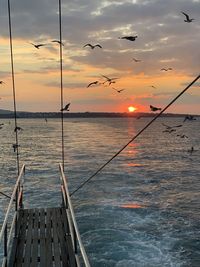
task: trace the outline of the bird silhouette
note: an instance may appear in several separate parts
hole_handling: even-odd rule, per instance
[[[95,81],[90,83],[87,85],[87,88],[93,85],[95,85],[99,83],[99,81]]]
[[[119,39],[125,39],[131,41],[135,41],[138,36],[122,36],[124,37],[119,37]]]
[[[195,19],[191,18],[193,19],[190,19],[189,15],[184,12],[181,12],[184,16],[185,14],[186,20],[184,20],[185,22],[190,23]]]
[[[102,46],[98,44],[94,45],[93,45],[89,43],[87,44],[86,44],[82,47],[87,47],[88,46],[92,49],[94,49],[96,47],[102,48]]]
[[[136,62],[141,62],[141,60],[133,58],[131,59]]]
[[[12,145],[14,152],[16,152],[17,148],[21,145],[15,144]]]
[[[22,127],[16,126],[14,130],[14,132],[21,131],[24,129],[20,128]]]
[[[175,128],[179,128],[183,126],[182,124],[178,125],[170,126],[163,123],[161,124],[167,128],[165,129],[170,129],[168,130]]]
[[[29,43],[32,44],[35,48],[39,49],[41,47],[47,45],[45,44],[39,44]]]
[[[111,84],[117,82],[115,80],[120,78],[110,78],[104,75],[100,75],[106,79],[107,80],[103,82],[104,85],[107,81],[110,86]]]
[[[150,105],[150,107],[151,111],[155,112],[156,111],[161,110],[161,108],[158,108],[154,106]]]
[[[52,40],[51,42],[57,43],[62,45],[63,47],[64,45],[61,41],[57,40]]]
[[[183,138],[187,138],[189,137],[184,134],[177,134],[177,137]]]
[[[118,90],[115,88],[111,88],[113,89],[119,93],[120,93],[126,89],[122,89]]]
[[[172,68],[162,68],[161,71],[168,71],[172,70]]]
[[[170,129],[167,129],[161,132],[164,132],[171,133],[176,131],[176,129],[172,129],[174,128]]]
[[[1,84],[5,84],[5,82],[1,80],[0,83]]]
[[[151,87],[155,89],[158,89],[153,85],[148,86]]]
[[[192,156],[192,154],[194,151],[194,147],[192,145],[191,149],[188,150],[188,151]]]
[[[187,120],[192,121],[197,119],[192,115],[186,115],[183,122],[185,122]]]
[[[59,111],[69,111],[69,109],[70,103],[66,104],[66,106]]]

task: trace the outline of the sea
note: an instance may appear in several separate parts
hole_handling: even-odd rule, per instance
[[[200,117],[196,117],[196,120],[183,122],[183,117],[162,117],[157,120],[129,145],[101,171],[72,196],[72,202],[83,243],[92,267],[200,267],[200,262],[200,153]],[[84,182],[135,136],[152,118],[128,118],[69,118],[64,120],[65,171],[71,193]],[[18,125],[24,130],[18,131],[20,166],[26,164],[26,172],[24,180],[24,208],[43,207],[53,207],[61,205],[61,199],[59,175],[59,164],[62,160],[61,145],[61,120],[48,118],[47,122],[43,119],[18,119]],[[4,124],[0,130],[0,191],[10,195],[16,180],[16,155],[12,146],[15,142],[14,123],[13,119],[0,119],[0,123]],[[6,197],[0,194],[0,224],[2,224],[9,201]],[[182,124],[170,133],[166,130],[168,126],[176,126]]]

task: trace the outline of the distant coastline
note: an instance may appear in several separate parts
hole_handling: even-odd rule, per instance
[[[64,113],[64,118],[105,118],[126,117],[131,117],[135,118],[146,117],[154,117],[156,113],[142,113],[138,112],[130,113],[126,112],[122,113],[112,112],[66,112],[68,113]],[[17,112],[17,118],[60,118],[60,112],[30,112],[21,111]],[[0,118],[14,118],[14,114],[13,111],[0,109]],[[179,114],[169,113],[165,113],[160,116],[165,117],[183,117],[189,114]],[[196,116],[200,116],[200,115],[193,115]]]

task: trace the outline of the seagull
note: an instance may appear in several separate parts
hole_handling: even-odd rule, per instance
[[[124,37],[119,37],[119,39],[125,39],[131,41],[135,41],[138,36],[122,36]]]
[[[102,83],[105,84],[107,81],[109,84],[109,85],[116,82],[113,80],[120,79],[118,78],[110,78],[104,75],[101,76],[103,77],[107,80],[106,81]]]
[[[20,131],[24,129],[20,128],[22,127],[16,126],[14,130],[14,132]]]
[[[5,84],[5,82],[1,80],[0,83],[1,84]]]
[[[171,133],[176,131],[176,129],[167,129],[163,131],[161,132],[164,132]]]
[[[14,152],[16,152],[17,148],[21,145],[15,144],[12,145]]]
[[[98,44],[94,45],[93,45],[89,43],[87,45],[86,43],[83,47],[89,46],[92,50],[93,49],[96,47],[102,48],[102,46]]]
[[[188,23],[189,23],[193,21],[194,19],[193,18],[191,19],[190,20],[189,15],[183,12],[181,12],[184,16],[185,14],[186,20],[183,20]]]
[[[119,93],[120,93],[126,89],[122,89],[118,90],[115,88],[111,88],[113,89]]]
[[[157,88],[153,85],[149,86],[155,89]]]
[[[187,138],[189,137],[184,134],[177,134],[178,137],[183,138]]]
[[[64,45],[61,41],[57,40],[52,40],[51,42],[57,43],[62,45],[63,47]]]
[[[69,111],[69,109],[68,109],[70,105],[70,103],[67,103],[69,104],[65,104],[67,105],[59,111]]]
[[[87,85],[87,88],[93,85],[95,85],[99,83],[99,81],[95,81],[90,83]]]
[[[35,48],[39,49],[41,46],[45,46],[47,44],[37,44],[29,43],[32,44]]]
[[[152,110],[153,112],[156,111],[161,110],[161,108],[153,107],[155,106],[150,105],[151,112]]]
[[[192,145],[191,149],[188,150],[188,151],[191,155],[194,151],[194,147]]]
[[[171,68],[169,68],[165,69],[167,68],[162,68],[161,71],[169,71],[173,69]]]
[[[165,125],[167,124],[162,123],[162,125],[166,127],[166,129],[170,130],[170,129],[182,127],[183,125],[182,124],[173,126]]]
[[[191,115],[186,115],[184,121],[183,122],[187,121],[185,120],[191,120],[189,121],[195,120],[197,119],[193,117],[195,116]]]
[[[141,60],[133,58],[131,59],[136,62],[141,62]]]

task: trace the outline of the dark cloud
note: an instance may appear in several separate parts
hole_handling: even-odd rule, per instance
[[[121,76],[132,73],[135,74],[144,73],[148,75],[161,75],[160,69],[164,67],[172,67],[174,72],[180,72],[191,76],[199,72],[200,52],[199,53],[200,29],[200,23],[198,19],[200,12],[200,8],[199,1],[177,0],[140,0],[136,1],[126,0],[105,0],[72,0],[74,1],[63,2],[62,19],[63,38],[65,43],[64,52],[64,57],[70,60],[70,64],[67,63],[64,67],[65,70],[71,70],[75,72],[82,71],[75,67],[84,64],[100,68],[111,68],[117,72],[121,72]],[[11,5],[13,32],[13,38],[22,38],[27,42],[49,42],[53,39],[58,39],[59,34],[58,19],[58,5],[57,1],[49,0],[36,0],[32,1],[22,0],[16,1],[12,0]],[[58,63],[54,58],[58,52],[58,48],[54,45],[49,45],[45,48],[52,54],[52,64],[47,63],[46,67],[38,69],[38,73],[49,72],[57,69]],[[8,26],[7,5],[5,0],[1,5],[0,14],[1,36],[8,36]],[[82,47],[86,42],[99,43],[103,46],[103,49],[88,50]],[[128,35],[133,35],[138,34],[138,39],[134,42],[118,39],[119,36]],[[184,17],[181,11],[188,13],[196,20],[190,24],[184,22]],[[136,64],[130,60],[133,56],[142,59],[142,63]],[[42,58],[41,53],[36,58]]]

